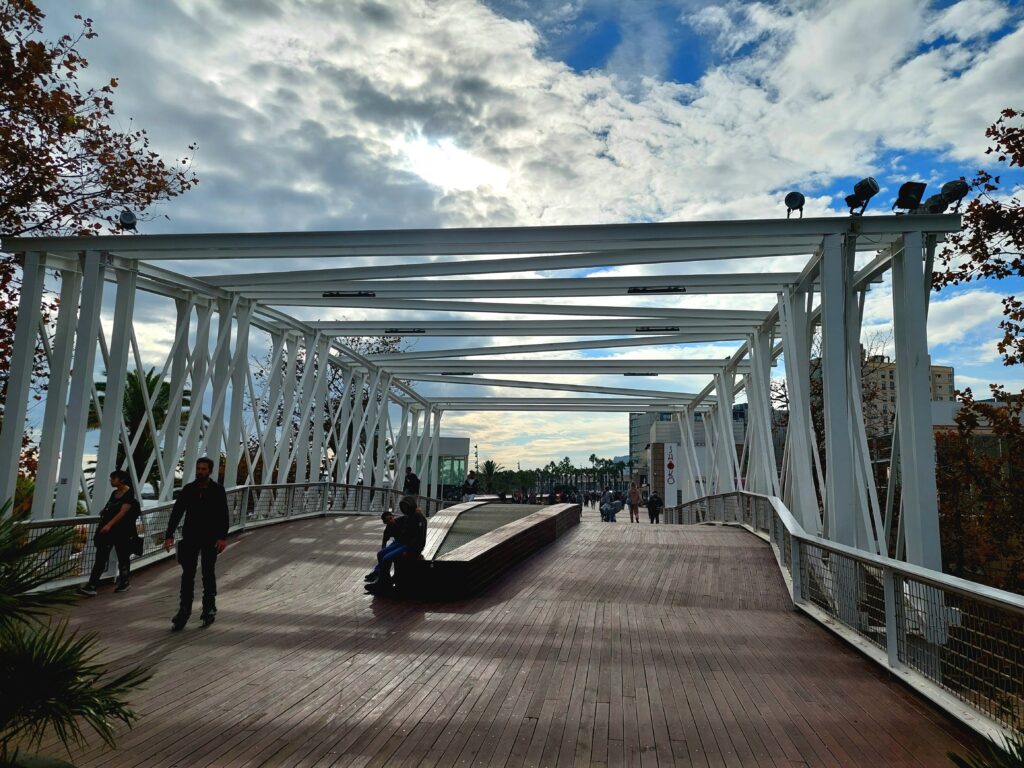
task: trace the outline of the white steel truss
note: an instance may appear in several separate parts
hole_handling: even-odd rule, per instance
[[[28,427],[40,440],[31,516],[38,519],[73,515],[82,499],[95,512],[106,491],[86,481],[123,466],[138,484],[153,483],[164,501],[200,454],[221,458],[220,474],[228,484],[330,482],[396,487],[403,466],[414,466],[428,494],[439,492],[437,459],[445,411],[669,412],[677,425],[683,502],[706,494],[746,491],[782,497],[805,529],[849,546],[937,569],[939,549],[929,402],[926,320],[931,260],[937,243],[960,226],[959,216],[919,216],[432,230],[30,238],[3,238],[3,250],[19,255],[24,274],[0,443],[0,499],[13,495],[22,435]],[[865,291],[892,272],[899,419],[891,471],[901,477],[902,497],[878,499],[860,404],[859,346]],[[159,266],[162,260],[213,262],[220,260],[302,259],[301,267],[190,276]],[[344,336],[425,338],[424,347],[369,357],[344,344]],[[824,433],[815,434],[809,383],[811,340],[821,325]],[[802,271],[701,271],[709,262],[803,256]],[[771,388],[780,355],[789,405],[785,444],[777,451]],[[32,362],[40,342],[49,368],[41,413],[34,409]],[[691,296],[763,295],[729,310],[687,304]],[[578,270],[645,266],[660,274],[579,276]],[[51,324],[42,323],[39,306],[46,290],[60,294],[59,311]],[[747,400],[747,431],[733,435],[735,398]],[[706,384],[694,393],[670,379],[675,376],[697,377]],[[709,357],[707,345],[730,344],[723,357]],[[667,377],[659,388],[648,388],[646,376]],[[152,315],[167,319],[154,339]],[[307,320],[311,307],[323,309],[323,319]],[[465,338],[449,344],[429,339],[436,336]],[[650,350],[631,358],[628,347]]]

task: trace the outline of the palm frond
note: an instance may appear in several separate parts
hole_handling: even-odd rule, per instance
[[[22,623],[39,618],[55,608],[73,603],[74,599],[71,589],[35,591],[47,583],[68,575],[74,566],[70,556],[74,529],[70,526],[59,526],[30,533],[23,524],[28,515],[28,511],[13,512],[11,501],[0,504],[0,628],[17,623]]]
[[[114,676],[108,675],[105,666],[97,661],[100,654],[94,635],[68,631],[67,621],[60,621],[41,626],[13,625],[0,635],[0,690],[20,692],[16,695],[0,697],[0,747],[6,750],[15,743],[31,748],[36,747],[47,732],[53,732],[69,752],[72,745],[83,743],[87,726],[109,745],[114,746],[115,726],[120,723],[131,726],[136,717],[126,698],[152,676],[147,669],[136,667]]]
[[[965,757],[953,752],[947,753],[955,768],[1024,768],[1024,731],[1015,731],[1003,740],[989,739],[982,743],[971,747]]]

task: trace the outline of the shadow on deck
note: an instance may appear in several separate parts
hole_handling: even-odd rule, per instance
[[[168,621],[176,606],[178,569],[168,562],[136,575],[131,593],[115,596],[108,591],[74,609],[71,623],[98,632],[114,665],[143,662],[153,665],[156,676],[134,701],[140,718],[134,730],[122,733],[116,752],[98,745],[73,756],[78,766],[569,765],[935,766],[948,764],[944,754],[974,739],[964,729],[886,677],[883,671],[793,609],[770,551],[764,543],[739,529],[599,523],[588,509],[583,523],[471,600],[445,603],[401,602],[364,596],[361,579],[380,540],[380,523],[374,518],[315,519],[253,531],[233,541],[221,561],[218,623],[204,631],[195,620],[180,634],[170,634]]]

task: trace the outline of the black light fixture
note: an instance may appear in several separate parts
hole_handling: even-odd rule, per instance
[[[130,210],[126,208],[119,213],[118,218],[118,225],[122,231],[136,231],[137,219],[136,215]]]
[[[792,191],[787,194],[784,200],[785,204],[787,207],[787,219],[789,219],[793,211],[799,211],[801,220],[803,215],[803,210],[805,202],[805,197],[799,191]]]
[[[372,298],[376,297],[376,293],[373,291],[327,291],[322,293],[322,298]]]
[[[925,200],[923,204],[917,209],[916,213],[936,214],[940,214],[945,211],[949,204],[941,194],[937,194],[931,196]]]
[[[672,285],[670,286],[657,286],[631,287],[627,290],[627,294],[662,294],[685,293],[687,288],[680,286]]]
[[[635,333],[650,333],[673,332],[680,332],[680,326],[641,326],[635,328]]]
[[[853,194],[846,196],[845,201],[849,208],[851,215],[859,216],[863,214],[870,199],[878,192],[880,188],[876,180],[872,177],[867,177],[854,184]]]
[[[475,374],[472,372],[462,371],[445,371],[440,374],[443,376],[471,376]]]
[[[900,208],[908,212],[912,212],[920,206],[924,191],[927,186],[924,182],[909,181],[901,185],[899,189],[897,198],[893,205],[891,211]]]
[[[406,329],[400,328],[384,328],[384,335],[398,335],[419,334],[423,334],[426,332],[424,328],[410,328]]]
[[[940,193],[947,205],[954,205],[954,212],[958,212],[963,200],[969,192],[970,188],[967,182],[962,178],[945,183],[942,187]]]
[[[657,373],[649,372],[626,372],[621,375],[629,377],[656,377],[660,375]]]

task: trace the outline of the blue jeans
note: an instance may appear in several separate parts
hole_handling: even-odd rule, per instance
[[[378,551],[377,556],[378,564],[375,569],[379,575],[390,575],[391,563],[394,559],[411,550],[408,546],[396,541],[394,541]]]

